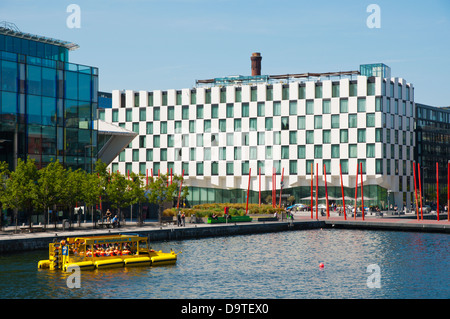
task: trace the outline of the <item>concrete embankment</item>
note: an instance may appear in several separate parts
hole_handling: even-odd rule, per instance
[[[325,227],[324,221],[302,221],[300,222],[265,222],[235,223],[214,225],[204,224],[189,224],[185,227],[179,227],[169,226],[161,227],[156,224],[151,226],[137,227],[122,227],[118,229],[96,230],[91,229],[68,231],[49,231],[40,233],[20,234],[7,234],[0,236],[0,254],[4,253],[35,250],[42,249],[47,249],[50,242],[59,241],[68,237],[77,237],[107,235],[122,233],[132,233],[141,235],[149,238],[150,242],[155,241],[194,239],[209,237],[229,236],[262,233],[276,232],[292,230],[300,230],[315,229]]]

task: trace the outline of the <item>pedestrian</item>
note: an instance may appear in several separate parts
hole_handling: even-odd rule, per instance
[[[184,228],[185,224],[185,215],[184,211],[181,215],[182,225]]]
[[[178,211],[177,218],[177,226],[181,226],[181,213],[182,212]]]
[[[111,221],[110,220],[110,218],[112,214],[111,213],[109,209],[108,208],[106,214],[107,222]]]

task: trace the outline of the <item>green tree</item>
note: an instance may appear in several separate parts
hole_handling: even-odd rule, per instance
[[[173,177],[172,183],[168,182],[169,175],[162,174],[160,177],[154,178],[149,179],[149,183],[146,188],[147,190],[147,198],[150,203],[158,204],[159,208],[158,219],[161,224],[161,220],[163,208],[163,204],[169,202],[173,201],[178,198],[179,192],[179,184],[182,180],[181,176],[175,175]],[[188,189],[185,185],[182,190],[181,199],[185,198],[188,194]]]
[[[113,172],[110,176],[109,181],[106,186],[106,190],[107,200],[110,201],[112,208],[117,210],[118,214],[119,220],[123,221],[123,215],[121,209],[123,207],[129,206],[133,201],[132,197],[129,191],[131,187],[130,182],[126,177],[118,172]]]
[[[93,227],[95,227],[94,216],[94,205],[100,202],[100,198],[104,192],[104,184],[102,179],[96,172],[91,174],[87,174],[82,182],[82,198],[87,207],[90,207],[90,211],[92,215]]]
[[[3,224],[4,217],[3,214],[3,206],[4,198],[6,190],[6,180],[9,178],[10,174],[8,167],[8,163],[4,161],[0,163],[0,229],[2,229],[4,225]]]
[[[61,204],[66,207],[69,211],[69,222],[71,223],[73,218],[74,210],[78,203],[84,202],[84,189],[83,184],[87,174],[84,170],[80,169],[73,171],[70,168],[66,170],[65,185],[63,189],[63,196],[61,197],[62,201]],[[80,215],[78,215],[78,222],[80,222]]]
[[[44,217],[46,217],[44,223],[46,228],[48,216],[46,216],[48,213],[50,208],[54,208],[54,206],[62,201],[63,196],[66,185],[65,186],[66,171],[61,163],[57,160],[56,162],[51,162],[45,167],[38,171],[37,190],[37,197],[35,200],[35,208],[44,211]]]
[[[38,170],[35,164],[35,161],[29,158],[25,161],[19,158],[17,164],[16,170],[10,173],[10,178],[6,180],[5,187],[4,205],[7,208],[24,211],[31,227],[31,220],[34,208],[34,204],[38,197],[37,184],[38,176]],[[15,217],[16,227],[17,225],[17,214],[16,212]]]

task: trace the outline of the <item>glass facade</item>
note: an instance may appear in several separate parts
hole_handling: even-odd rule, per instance
[[[415,161],[421,165],[421,176],[422,188],[424,199],[427,204],[435,205],[436,201],[436,162],[439,166],[439,184],[443,185],[440,189],[440,198],[447,199],[447,190],[445,186],[447,183],[447,164],[450,159],[450,108],[439,108],[416,103],[416,121],[415,126],[416,146],[414,150]],[[441,200],[441,205],[447,200]]]
[[[8,162],[10,169],[14,168],[18,158],[26,159],[28,157],[35,159],[39,168],[57,159],[67,167],[89,169],[96,160],[97,148],[97,135],[95,121],[97,117],[98,89],[98,68],[75,64],[68,62],[68,50],[62,42],[50,44],[9,35],[0,34],[0,148],[0,161]]]

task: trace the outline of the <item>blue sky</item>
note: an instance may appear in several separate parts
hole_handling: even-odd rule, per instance
[[[414,84],[416,102],[439,106],[450,106],[450,84],[447,77],[450,72],[450,0],[413,1],[345,0],[341,1],[265,0],[89,0],[2,0],[0,4],[0,21],[14,22],[21,31],[74,42],[80,45],[80,49],[71,52],[71,62],[99,67],[100,71],[100,90],[126,89],[143,90],[191,88],[196,80],[231,75],[250,75],[250,56],[252,52],[262,52],[262,74],[275,74],[358,70],[360,64],[382,62],[392,67],[392,76],[401,77]],[[366,21],[371,13],[366,12],[367,6],[373,3],[381,8],[381,28],[367,28]],[[71,3],[79,5],[81,12],[81,28],[67,28],[66,21],[70,14],[66,10]]]

